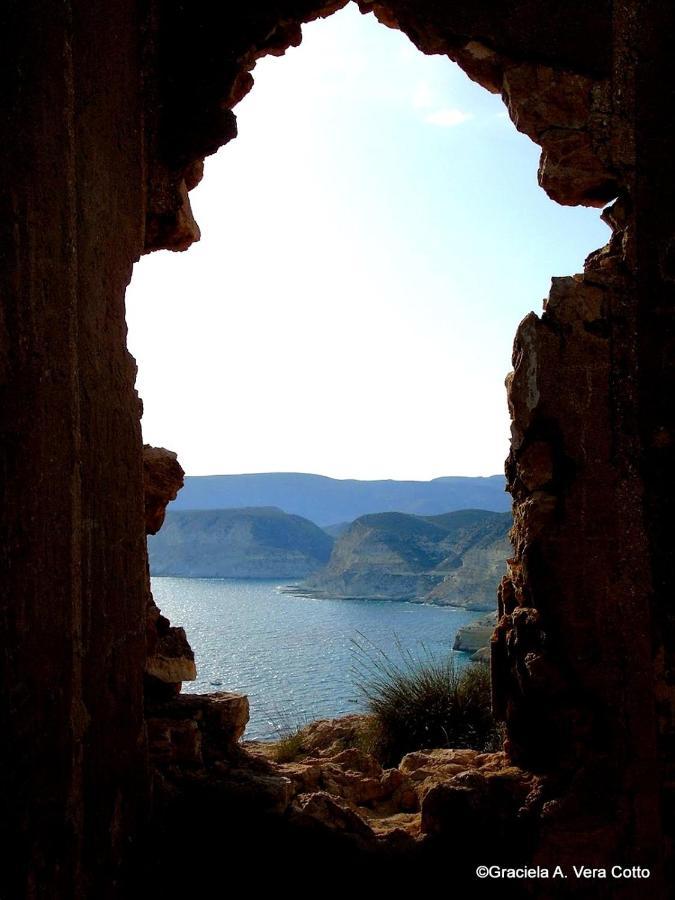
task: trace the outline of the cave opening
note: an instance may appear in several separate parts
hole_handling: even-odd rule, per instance
[[[0,164],[9,191],[1,206],[8,265],[3,266],[2,532],[5,776],[3,889],[8,896],[115,897],[137,895],[138,869],[151,871],[144,894],[209,893],[233,862],[279,889],[280,873],[304,873],[322,834],[345,837],[324,868],[353,888],[355,847],[380,855],[380,874],[395,879],[407,868],[417,888],[429,874],[425,853],[435,839],[442,881],[475,892],[477,864],[526,860],[549,866],[577,859],[591,865],[647,866],[653,895],[665,897],[672,870],[672,823],[667,814],[673,779],[672,478],[675,450],[672,402],[672,143],[662,112],[671,106],[673,57],[663,37],[674,32],[671,4],[513,1],[440,4],[431,0],[358,0],[358,6],[410,36],[422,52],[447,54],[484,87],[504,93],[513,122],[542,147],[539,180],[550,197],[563,203],[599,205],[619,197],[604,216],[613,229],[609,243],[586,260],[583,274],[555,279],[542,315],[528,314],[518,327],[508,396],[513,416],[507,479],[514,502],[514,551],[500,590],[500,621],[492,643],[496,708],[506,721],[508,744],[499,760],[423,754],[438,776],[423,792],[410,767],[355,773],[359,752],[282,770],[249,758],[239,740],[248,713],[241,695],[184,693],[151,704],[143,690],[143,667],[163,665],[167,691],[178,686],[175,656],[154,652],[182,639],[148,602],[146,534],[159,526],[178,465],[169,454],[146,452],[145,523],[142,442],[133,362],[126,348],[124,296],[134,262],[144,250],[186,248],[197,236],[189,202],[205,158],[234,137],[233,108],[246,92],[255,60],[298,44],[301,24],[342,6],[341,0],[258,0],[245,4],[149,2],[110,4],[103,17],[95,4],[75,0],[62,6],[11,3],[3,63],[8,138]],[[386,835],[372,817],[373,791],[419,803],[416,834],[408,817]],[[633,897],[640,887],[623,878],[592,885],[604,895]],[[263,811],[274,813],[279,829],[262,843]],[[154,401],[144,385],[149,425]],[[363,807],[344,798],[357,788]],[[420,865],[408,866],[412,842]],[[162,433],[152,442],[174,444]]]
[[[481,68],[474,83],[453,60],[421,54],[401,32],[383,28],[351,4],[327,18],[305,25],[301,46],[255,63],[256,88],[237,105],[239,137],[206,163],[206,177],[190,194],[203,237],[186,256],[157,252],[137,263],[128,295],[129,346],[138,361],[145,442],[175,449],[193,484],[227,472],[313,472],[338,478],[427,480],[444,476],[495,476],[508,452],[508,412],[503,390],[516,324],[546,295],[551,272],[580,271],[585,255],[606,239],[606,227],[591,210],[552,203],[534,182],[539,147],[514,129],[503,102]],[[507,526],[482,557],[463,559],[437,535],[431,575],[417,567],[394,597],[370,596],[370,606],[346,595],[354,583],[318,618],[308,604],[313,585],[295,594],[277,590],[313,572],[261,569],[263,584],[252,570],[219,568],[195,560],[194,529],[212,529],[216,539],[271,527],[268,522],[218,523],[217,508],[203,493],[184,501],[182,490],[158,538],[150,538],[154,599],[169,619],[184,626],[197,657],[197,680],[185,682],[186,691],[238,690],[252,698],[251,738],[271,738],[280,728],[353,711],[355,698],[350,662],[352,636],[363,633],[390,652],[403,635],[407,650],[424,642],[437,655],[448,653],[458,629],[490,614],[508,551]],[[394,535],[408,545],[398,566],[408,564],[429,537],[412,531]],[[153,675],[173,684],[192,675],[170,664],[153,668]],[[455,607],[445,594],[457,589],[457,570],[474,573]],[[232,589],[225,607],[215,581],[241,578],[252,583]],[[446,508],[424,509],[417,514],[437,528]],[[241,503],[236,508],[279,506],[286,515],[303,511],[268,501]],[[302,516],[319,530],[345,524],[325,517]],[[402,603],[401,591],[432,600],[430,608]],[[496,515],[509,507],[504,494],[500,506],[486,510]],[[494,623],[486,621],[481,633],[484,645]],[[257,619],[246,612],[252,603],[261,606]],[[505,94],[517,119],[517,102]],[[459,543],[472,540],[465,527]],[[582,200],[598,207],[597,195]]]

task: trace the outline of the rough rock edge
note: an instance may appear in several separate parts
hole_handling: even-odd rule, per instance
[[[183,628],[171,626],[169,620],[163,616],[154,601],[150,588],[149,570],[146,570],[147,594],[146,623],[146,639],[147,653],[145,670],[146,695],[169,696],[179,693],[182,682],[196,679],[197,675],[193,652]],[[156,534],[163,524],[167,504],[176,497],[184,482],[184,472],[178,461],[175,453],[166,449],[144,445],[143,456],[146,534]]]
[[[480,39],[441,38],[437,33],[421,34],[400,21],[393,10],[394,4],[357,0],[362,14],[373,13],[382,24],[403,31],[424,54],[443,54],[458,64],[470,78],[494,93],[501,93],[514,125],[542,147],[538,177],[541,187],[559,204],[601,207],[620,193],[618,149],[609,132],[611,108],[608,80],[548,65],[523,62],[500,53]],[[146,252],[161,248],[182,252],[201,237],[192,213],[188,193],[201,180],[205,158],[236,137],[237,127],[232,108],[252,89],[254,64],[265,55],[282,56],[290,46],[298,46],[302,40],[301,24],[329,16],[346,5],[347,0],[314,4],[302,19],[279,21],[270,33],[263,34],[229,66],[217,110],[222,120],[215,136],[209,133],[202,136],[202,148],[193,150],[191,156],[177,168],[167,161],[156,163],[152,170],[146,231]]]

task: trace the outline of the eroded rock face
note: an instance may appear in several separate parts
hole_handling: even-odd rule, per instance
[[[562,17],[557,3],[520,0],[507,16],[497,15],[485,3],[468,10],[455,3],[447,8],[401,0],[357,0],[363,14],[373,13],[384,25],[404,31],[423,53],[446,55],[461,66],[470,77],[491,91],[502,94],[515,126],[543,147],[538,180],[549,195],[559,203],[602,206],[617,195],[620,149],[609,130],[611,111],[610,82],[610,20],[607,10],[573,0]],[[329,15],[345,5],[346,0],[279,0],[238,11],[234,29],[231,10],[212,10],[212,20],[206,25],[181,6],[165,10],[157,36],[168,68],[155,88],[164,114],[158,125],[160,163],[153,170],[145,249],[185,250],[200,234],[190,208],[188,192],[201,179],[204,158],[237,136],[234,108],[253,86],[252,71],[258,58],[268,54],[279,55],[302,41],[301,24]]]
[[[169,620],[163,616],[152,599],[148,605],[148,617],[147,621],[149,654],[146,661],[146,674],[149,678],[160,682],[169,686],[171,691],[177,693],[183,681],[195,680],[197,674],[193,652],[183,628],[171,626]]]
[[[162,769],[186,766],[198,767],[226,757],[232,753],[243,734],[249,719],[249,706],[247,697],[234,693],[218,692],[209,695],[185,694],[170,700],[150,703],[146,707],[150,751],[153,762]]]
[[[495,710],[508,724],[507,752],[520,765],[555,774],[542,814],[539,858],[550,862],[557,854],[568,858],[593,844],[596,864],[614,853],[629,820],[642,833],[630,853],[631,859],[650,859],[656,811],[643,812],[655,798],[655,735],[640,728],[655,712],[650,679],[631,678],[635,659],[650,656],[643,618],[651,585],[639,575],[648,571],[639,481],[635,466],[636,434],[629,421],[636,394],[631,374],[635,322],[629,298],[631,234],[620,207],[608,215],[616,230],[608,246],[588,258],[583,275],[554,279],[541,317],[531,314],[521,322],[514,345],[513,372],[506,381],[512,422],[511,452],[505,469],[514,501],[513,555],[499,590],[499,622],[491,645]],[[611,711],[622,708],[620,720]]]
[[[257,742],[238,744],[248,718],[247,698],[233,694],[208,695],[187,695],[148,707],[148,723],[151,757],[160,774],[180,792],[196,780],[206,788],[256,807],[272,809],[294,829],[335,832],[355,842],[362,850],[376,854],[384,849],[409,850],[429,836],[450,836],[460,820],[463,827],[486,828],[493,832],[497,821],[504,827],[539,793],[538,778],[512,765],[504,753],[483,753],[473,750],[431,750],[407,754],[398,767],[384,770],[372,753],[353,745],[368,723],[366,716],[352,716],[312,723],[303,730],[297,760],[275,763],[276,745]]]
[[[182,682],[196,679],[197,675],[193,652],[183,628],[171,626],[169,620],[163,616],[155,603],[150,590],[150,580],[146,565],[147,600],[146,607],[146,633],[147,655],[145,669],[146,695],[163,697],[179,693]],[[145,445],[143,449],[146,534],[156,534],[164,522],[166,507],[176,496],[183,484],[184,473],[174,452]]]
[[[456,634],[453,644],[453,649],[471,654],[471,660],[484,662],[490,659],[490,644],[497,620],[497,615],[496,611],[480,619],[459,628]]]
[[[158,532],[164,521],[166,508],[169,502],[175,499],[184,483],[184,472],[178,461],[175,453],[164,448],[159,448],[144,444],[143,455],[145,509],[146,534],[153,535]]]

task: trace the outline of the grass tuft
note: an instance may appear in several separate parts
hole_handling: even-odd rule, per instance
[[[279,763],[287,763],[296,761],[303,751],[303,729],[299,729],[283,734],[279,739],[274,742],[273,755],[275,761]]]
[[[395,660],[361,636],[354,642],[356,682],[374,722],[373,747],[375,753],[385,766],[396,766],[405,754],[416,750],[436,748],[472,748],[480,750],[498,749],[500,745],[500,731],[491,713],[489,668],[483,663],[473,663],[459,670],[451,656],[440,661],[425,651],[420,655],[398,646],[400,660]]]

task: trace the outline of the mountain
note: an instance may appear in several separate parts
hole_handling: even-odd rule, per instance
[[[164,524],[158,534],[147,537],[151,574],[192,577],[293,578],[305,576],[327,563],[334,540],[315,524],[299,516],[288,514],[275,507],[252,508],[191,511],[168,509]]]
[[[468,509],[437,516],[423,517],[399,513],[385,513],[359,517],[336,541],[327,565],[306,579],[299,587],[302,592],[324,597],[405,600],[489,610],[495,607],[497,586],[511,548],[507,536],[512,522],[510,514],[474,509]]]
[[[449,476],[426,481],[402,481],[386,480],[374,481],[340,480],[317,475],[296,473],[262,473],[238,475],[186,476],[184,487],[170,508],[177,510],[216,509],[247,507],[274,506],[290,514],[300,515],[322,526],[351,521],[366,514],[393,511],[428,516],[461,509],[476,508],[500,512],[510,510],[510,498],[505,492],[504,476],[474,477]]]

